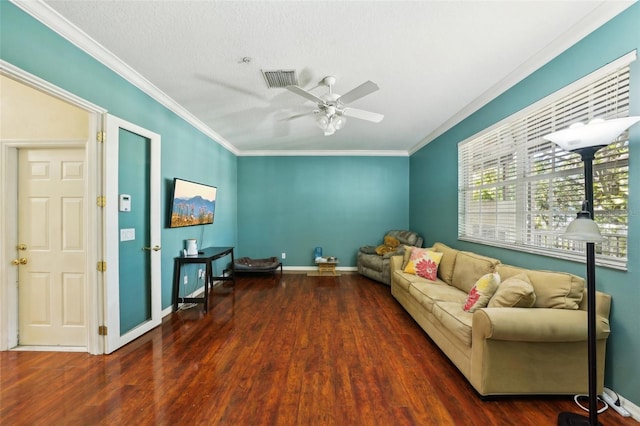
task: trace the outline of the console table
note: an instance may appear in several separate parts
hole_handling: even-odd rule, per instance
[[[203,303],[204,311],[207,312],[208,308],[208,295],[209,285],[212,285],[214,279],[224,281],[233,281],[235,284],[234,267],[234,247],[208,247],[199,250],[197,255],[189,256],[181,256],[174,258],[173,295],[173,310],[176,311],[178,307],[178,303]],[[205,264],[204,293],[204,297],[179,297],[180,286],[181,267],[187,264]],[[216,260],[226,256],[231,256],[231,267],[225,271],[229,270],[229,275],[224,276],[212,276],[213,272],[212,263]]]

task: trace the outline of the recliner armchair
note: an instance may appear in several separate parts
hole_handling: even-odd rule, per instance
[[[396,238],[400,243],[397,251],[385,254],[381,256],[376,253],[376,246],[366,246],[360,247],[357,256],[357,269],[360,274],[390,286],[391,284],[390,258],[395,255],[403,254],[405,245],[418,247],[422,247],[423,239],[415,232],[403,230],[390,230],[384,236],[391,236]]]

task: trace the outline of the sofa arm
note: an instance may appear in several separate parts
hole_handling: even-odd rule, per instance
[[[587,311],[576,310],[545,308],[483,308],[474,312],[472,329],[473,339],[488,339],[529,342],[575,342],[587,340]],[[609,319],[598,315],[596,321],[596,339],[604,339],[610,334]]]
[[[375,250],[377,248],[374,246],[363,246],[359,248],[359,250],[360,252],[366,254],[377,254]]]
[[[390,261],[390,269],[391,273],[396,270],[400,270],[402,267],[403,260],[403,256],[395,254],[396,255],[391,256]]]
[[[393,252],[385,253],[382,258],[389,259],[395,256],[403,256],[404,252],[404,250],[402,249],[400,249]]]

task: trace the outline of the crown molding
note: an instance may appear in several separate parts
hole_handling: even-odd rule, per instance
[[[602,25],[632,5],[636,1],[604,1],[579,23],[566,31],[564,35],[553,42],[532,57],[498,83],[489,89],[407,151],[375,151],[371,150],[353,151],[279,151],[275,150],[241,151],[162,91],[152,83],[83,31],[77,27],[41,0],[9,0],[15,5],[125,79],[217,143],[237,156],[410,156],[437,138],[544,65]]]
[[[240,152],[228,141],[188,111],[169,96],[119,58],[41,0],[9,0],[15,5],[83,51],[122,77],[130,83],[173,112],[178,116],[220,145],[236,155]]]
[[[252,150],[250,151],[241,151],[236,155],[241,156],[258,156],[262,157],[269,156],[341,156],[357,156],[361,157],[366,156],[374,156],[381,157],[385,156],[392,157],[409,157],[409,152],[405,150]]]
[[[635,0],[626,0],[624,1],[604,1],[576,25],[570,28],[562,35],[530,58],[499,82],[490,88],[428,135],[420,142],[408,151],[410,156],[452,128],[502,94],[565,51],[588,35],[635,3]]]
[[[78,107],[94,113],[104,114],[107,110],[63,89],[58,87],[51,83],[22,69],[17,67],[10,63],[0,59],[0,74],[8,76],[26,85],[47,93],[62,100]]]

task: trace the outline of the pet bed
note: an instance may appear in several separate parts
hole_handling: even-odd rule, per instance
[[[234,260],[234,271],[239,273],[248,272],[255,272],[266,273],[270,272],[275,274],[275,272],[279,267],[282,275],[282,264],[277,257],[273,257],[260,259],[254,259],[247,257],[242,257]]]

